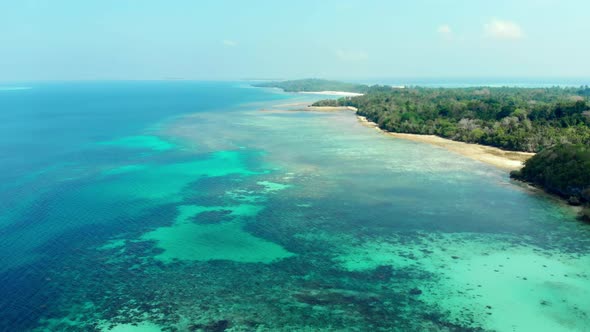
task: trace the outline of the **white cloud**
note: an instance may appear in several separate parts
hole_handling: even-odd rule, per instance
[[[354,62],[367,60],[369,57],[367,53],[363,51],[356,51],[344,50],[340,49],[335,51],[336,57],[341,60],[343,61],[347,61]]]
[[[515,40],[520,39],[524,37],[524,33],[521,27],[516,23],[510,21],[506,21],[497,19],[493,19],[484,25],[484,30],[487,37],[498,39],[511,40]]]
[[[234,47],[238,45],[239,44],[235,41],[231,40],[222,40],[222,44],[227,47]]]
[[[442,25],[441,25],[437,28],[437,32],[443,37],[446,39],[451,39],[453,34],[453,32],[451,28],[448,24],[444,24]]]
[[[437,32],[444,36],[447,36],[453,33],[453,31],[449,25],[448,24],[444,24],[440,26],[436,30]]]

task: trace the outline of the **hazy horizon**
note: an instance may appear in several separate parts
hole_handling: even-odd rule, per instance
[[[171,79],[206,80],[238,80],[248,78],[292,79],[312,77],[345,80],[424,79],[531,78],[590,79],[590,69],[585,58],[590,52],[590,46],[582,40],[585,32],[590,31],[590,22],[586,17],[590,3],[581,0],[563,1],[547,0],[499,1],[485,3],[460,0],[407,2],[391,1],[300,1],[296,3],[212,1],[193,2],[185,0],[165,3],[132,0],[92,2],[30,0],[19,2],[0,3],[0,29],[11,32],[1,34],[0,81],[77,80],[154,80]]]
[[[194,82],[211,83],[242,82],[247,83],[281,81],[311,79],[320,79],[371,85],[411,86],[424,87],[460,88],[465,87],[521,87],[526,88],[565,87],[575,87],[586,86],[590,84],[590,78],[580,77],[416,77],[370,78],[342,78],[320,77],[278,77],[274,78],[239,78],[201,79],[179,78],[165,78],[111,79],[106,78],[102,79],[38,79],[4,80],[0,78],[0,89],[29,88],[28,84],[55,84],[73,82],[83,83],[118,82]]]

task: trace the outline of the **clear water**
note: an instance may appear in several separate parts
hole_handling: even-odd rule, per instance
[[[237,83],[175,82],[108,82],[100,83],[54,83],[5,86],[0,91],[0,331],[373,331],[466,330],[529,331],[584,331],[590,329],[590,227],[575,220],[573,211],[552,199],[511,182],[506,173],[429,145],[390,138],[360,124],[352,113],[311,113],[282,111],[290,105],[311,98],[254,88]]]

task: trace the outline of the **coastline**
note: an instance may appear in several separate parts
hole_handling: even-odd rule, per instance
[[[536,154],[534,153],[503,150],[499,148],[477,144],[457,141],[452,140],[433,135],[427,135],[400,133],[389,132],[379,128],[377,124],[360,115],[356,115],[357,119],[364,125],[373,128],[385,134],[396,138],[434,145],[469,158],[475,160],[488,164],[507,172],[521,169],[524,165],[524,162]],[[261,109],[261,111],[268,112],[290,112],[294,111],[313,112],[328,112],[351,111],[356,112],[357,108],[349,106],[313,106],[308,102],[295,102],[297,103],[282,104],[276,105],[269,109]]]
[[[370,121],[366,118],[357,114],[357,118],[363,125],[371,127],[385,134],[396,138],[434,145],[474,160],[482,162],[507,172],[519,170],[524,166],[524,162],[536,154],[534,153],[504,150],[499,148],[472,143],[461,142],[448,139],[433,135],[427,135],[400,133],[389,132],[382,129],[375,123]],[[277,109],[276,106],[270,109],[262,109],[261,111],[271,112],[292,111],[328,112],[347,111],[352,111],[356,112],[357,108],[349,106],[312,106],[306,102],[277,105],[287,108],[286,110]],[[298,92],[299,94],[318,95],[349,96],[361,96],[364,94],[339,91],[320,91],[306,92]]]
[[[446,149],[450,151],[481,162],[491,165],[508,172],[521,169],[524,165],[524,162],[535,155],[534,153],[511,151],[504,150],[494,147],[471,143],[459,142],[433,135],[426,135],[399,133],[385,131],[379,128],[377,124],[366,119],[365,117],[357,115],[358,120],[365,125],[373,128],[387,135],[397,138],[435,145]]]
[[[434,145],[445,149],[451,152],[459,154],[465,157],[485,163],[507,172],[519,170],[524,166],[524,162],[536,154],[534,153],[504,150],[494,147],[471,143],[467,143],[443,138],[438,136],[389,132],[379,128],[377,124],[364,117],[357,114],[357,118],[362,125],[373,128],[382,133],[397,138]],[[579,216],[582,221],[590,222],[590,216],[583,213],[584,209],[584,205],[576,206],[569,203],[567,199],[553,193],[549,192],[544,188],[522,180],[517,180],[521,188],[527,191],[543,195],[563,207],[569,209]]]
[[[350,106],[314,106],[308,105],[308,106],[301,110],[304,110],[302,111],[322,112],[326,112],[345,111],[351,111],[356,112],[358,109],[354,107]]]
[[[347,97],[352,97],[365,95],[363,93],[359,93],[340,91],[312,91],[314,92],[308,91],[300,91],[302,92],[297,92],[301,94],[324,95],[338,96]]]
[[[313,102],[305,101],[307,102],[300,102],[281,104],[274,105],[270,107],[260,109],[260,111],[269,112],[291,112],[295,111],[312,112],[330,112],[351,111],[355,112],[359,109],[351,106],[312,106]]]

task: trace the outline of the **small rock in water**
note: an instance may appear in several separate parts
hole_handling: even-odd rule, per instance
[[[410,294],[413,295],[418,295],[422,294],[422,291],[421,290],[417,288],[414,288],[410,290]]]
[[[572,196],[568,199],[568,203],[573,206],[580,206],[582,204],[579,198],[574,196]]]
[[[452,259],[459,259],[459,257],[457,256],[451,256]]]

